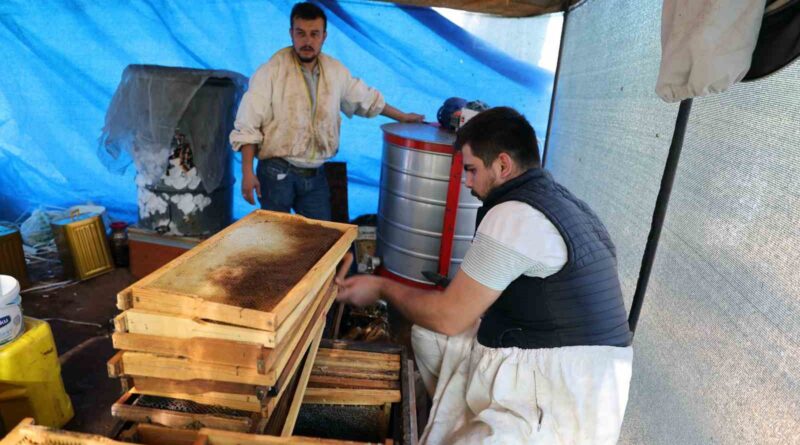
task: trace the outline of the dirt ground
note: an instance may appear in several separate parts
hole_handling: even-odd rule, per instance
[[[117,423],[111,415],[110,408],[114,401],[120,397],[121,391],[118,380],[108,378],[105,362],[114,354],[110,337],[111,327],[110,320],[119,313],[116,307],[116,293],[135,281],[127,268],[119,268],[108,273],[58,290],[38,292],[26,292],[21,296],[24,315],[49,321],[62,364],[62,378],[75,410],[75,416],[64,428],[68,430],[108,435]]]

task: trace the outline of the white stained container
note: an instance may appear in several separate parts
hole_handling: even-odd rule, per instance
[[[21,307],[20,287],[18,281],[13,277],[6,275],[0,275],[0,345],[8,343],[14,340],[22,333],[23,327],[23,321]]]

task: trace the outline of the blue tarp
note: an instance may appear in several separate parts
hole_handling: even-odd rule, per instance
[[[113,218],[136,222],[136,191],[133,165],[122,176],[108,171],[96,156],[105,113],[125,67],[130,64],[149,64],[235,71],[249,76],[277,50],[289,44],[289,13],[294,2],[253,0],[144,0],[125,2],[100,2],[85,0],[46,2],[7,0],[0,2],[0,56],[5,70],[0,81],[0,220],[13,220],[38,206],[68,206],[89,201],[106,207]],[[328,36],[323,51],[341,60],[356,75],[383,92],[388,102],[403,110],[423,113],[432,122],[439,106],[449,96],[479,99],[491,105],[511,105],[527,115],[543,140],[546,124],[553,74],[498,51],[430,9],[363,1],[320,2],[328,14]],[[372,119],[356,118],[343,122],[341,150],[336,160],[348,162],[350,212],[352,216],[377,211],[382,136],[379,125],[390,120],[383,117]],[[235,192],[234,215],[239,218],[253,209]],[[240,169],[238,156],[234,168],[239,183]]]

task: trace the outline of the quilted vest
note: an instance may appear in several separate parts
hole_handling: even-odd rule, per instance
[[[527,349],[588,345],[629,346],[632,339],[618,277],[615,248],[604,225],[587,204],[573,196],[568,190],[553,180],[549,172],[540,168],[534,168],[507,182],[492,191],[477,213],[476,229],[489,210],[500,203],[508,201],[520,201],[543,213],[556,227],[566,243],[568,260],[560,271],[546,278],[520,276],[507,287],[484,315],[478,334],[478,341],[484,346],[497,348],[516,347]]]

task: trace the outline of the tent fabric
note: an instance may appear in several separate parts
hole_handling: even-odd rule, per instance
[[[722,92],[743,78],[750,66],[752,54],[756,44],[766,0],[741,1],[737,0],[664,0],[662,11],[661,37],[662,43],[662,57],[656,92],[666,102],[677,102],[684,99]]]
[[[290,42],[288,30],[292,1],[236,0],[96,2],[81,0],[66,2],[31,2],[15,0],[0,2],[0,54],[5,66],[0,98],[0,219],[13,220],[36,207],[50,205],[64,207],[89,201],[107,208],[112,218],[136,222],[135,169],[129,166],[121,176],[108,170],[96,155],[106,112],[125,67],[131,64],[229,70],[249,77],[261,63]],[[377,1],[320,1],[328,16],[328,37],[323,50],[342,61],[353,74],[384,93],[390,103],[401,109],[423,113],[432,122],[439,107],[447,97],[455,96],[519,108],[540,130],[546,127],[553,73],[512,57],[462,29],[431,9],[399,6]],[[335,160],[348,162],[348,181],[351,217],[377,211],[382,135],[379,126],[389,118],[343,120],[341,149]],[[234,217],[240,217],[254,209],[235,193]],[[233,170],[240,181],[239,156]]]
[[[800,176],[797,172],[800,153],[800,62],[796,62],[760,81],[736,84],[723,94],[694,99],[671,198],[633,346],[636,355],[620,445],[734,444],[796,444],[800,435],[800,287]],[[662,101],[653,90],[659,68],[661,0],[591,0],[573,10],[568,17],[547,165],[556,179],[589,204],[604,221],[617,248],[621,283],[629,305],[634,292],[679,106]]]

